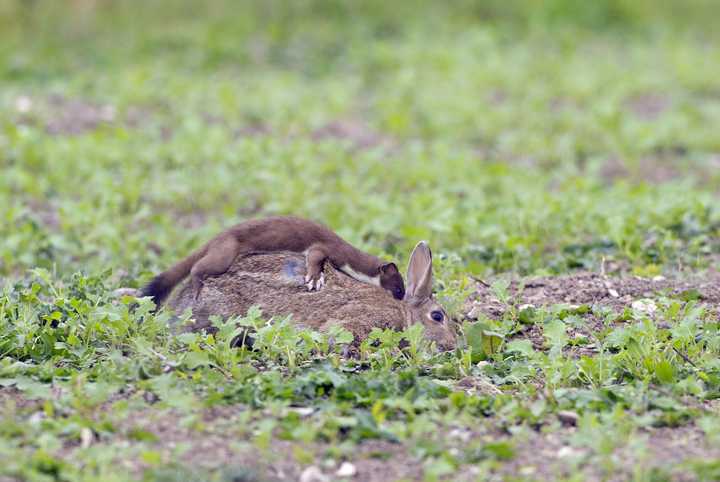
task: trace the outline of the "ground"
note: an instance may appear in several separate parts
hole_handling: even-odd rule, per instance
[[[0,456],[0,481],[251,480],[568,480],[717,480],[720,476],[720,312],[720,145],[716,131],[720,116],[720,52],[711,1],[665,2],[602,0],[580,9],[566,0],[439,4],[435,2],[205,2],[148,2],[140,13],[132,3],[104,0],[9,2],[0,2]],[[435,294],[457,324],[459,347],[441,354],[410,329],[401,335],[381,331],[361,347],[358,358],[343,357],[347,333],[314,333],[254,311],[236,320],[217,320],[214,335],[177,330],[170,313],[116,293],[118,288],[137,288],[231,223],[272,214],[295,214],[324,222],[357,247],[404,266],[416,241],[427,239],[434,253]],[[258,340],[253,351],[232,346],[240,325],[254,329]]]

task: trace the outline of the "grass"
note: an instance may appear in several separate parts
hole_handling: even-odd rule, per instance
[[[720,389],[719,338],[713,275],[720,252],[719,187],[720,60],[711,2],[602,1],[581,8],[562,0],[438,4],[401,2],[226,2],[152,1],[143,6],[115,1],[0,2],[0,349],[0,477],[9,480],[294,480],[310,465],[333,477],[342,460],[356,464],[361,480],[408,479],[714,480],[718,475],[717,394]],[[417,240],[427,238],[438,259],[437,290],[463,331],[463,345],[454,353],[440,354],[420,344],[402,352],[397,334],[379,333],[377,346],[366,343],[360,360],[345,360],[327,335],[299,330],[286,321],[266,324],[260,313],[218,324],[218,334],[179,334],[168,327],[169,313],[151,314],[146,303],[135,311],[111,294],[117,287],[137,287],[225,227],[248,217],[289,213],[321,220],[360,248],[404,263]],[[584,287],[561,284],[579,270],[607,273],[619,295],[570,303]],[[229,348],[238,323],[257,328],[266,341],[254,351]],[[559,290],[537,302],[523,294],[533,275]],[[666,289],[636,288],[632,276],[668,278]],[[468,317],[478,298],[490,301]]]

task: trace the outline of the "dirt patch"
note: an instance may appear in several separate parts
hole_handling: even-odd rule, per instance
[[[625,164],[620,158],[613,157],[604,161],[599,170],[599,174],[606,182],[613,182],[619,179],[627,178],[630,174],[630,173]]]
[[[28,199],[27,205],[34,218],[38,220],[42,225],[53,231],[58,231],[61,227],[61,219],[59,210],[55,203],[47,200],[33,199]]]
[[[700,182],[706,169],[697,166],[693,166],[695,170],[691,171],[685,160],[685,154],[670,149],[669,151],[658,151],[654,155],[641,158],[635,166],[630,166],[618,158],[610,158],[604,161],[598,171],[602,179],[610,183],[622,179],[628,179],[634,182],[645,182],[657,184],[673,181],[686,177],[691,176]],[[683,173],[683,165],[688,174]]]
[[[582,472],[585,481],[623,481],[632,479],[634,475],[631,471],[639,466],[648,472],[659,469],[669,474],[674,481],[689,481],[698,479],[685,464],[698,460],[708,460],[720,457],[720,448],[711,444],[700,429],[691,424],[684,427],[643,429],[634,434],[630,443],[620,443],[621,435],[613,442],[617,447],[604,454],[601,440],[589,441],[574,427],[559,428],[548,432],[534,431],[520,435],[516,448],[517,457],[500,466],[500,473],[506,475],[522,475],[533,480],[555,480]]]
[[[117,112],[115,106],[78,98],[71,98],[60,95],[34,97],[22,96],[15,98],[14,105],[17,116],[16,122],[20,125],[30,125],[42,127],[49,135],[66,136],[81,135],[109,125],[118,125],[133,129],[147,128],[154,121],[156,113],[162,107],[143,105],[136,105],[130,106],[123,112]],[[166,127],[162,127],[160,136],[167,141]]]
[[[113,106],[105,104],[100,104],[78,99],[71,99],[60,96],[51,96],[49,100],[50,116],[46,123],[46,129],[49,134],[58,135],[79,135],[96,129],[102,125],[112,123],[116,118],[116,112]]]
[[[363,482],[406,479],[419,480],[422,475],[422,467],[403,445],[380,440],[367,440],[354,445],[352,453],[338,456],[334,444],[294,442],[273,437],[264,442],[260,441],[262,434],[247,429],[246,409],[243,405],[215,406],[190,414],[171,409],[157,409],[149,407],[134,411],[116,426],[115,434],[92,443],[101,445],[136,444],[139,437],[146,443],[146,449],[158,452],[165,464],[182,459],[182,466],[201,472],[232,468],[239,470],[246,469],[257,476],[257,480],[300,480],[301,474],[311,466],[331,480],[335,480],[335,475],[343,461],[350,461],[357,471],[352,480]],[[123,457],[122,464],[138,477],[151,466],[142,460],[131,457],[129,461]],[[73,440],[62,449],[61,457],[71,460],[80,444]]]
[[[259,123],[255,123],[241,127],[235,130],[235,138],[249,138],[269,136],[272,134],[272,130],[268,126]]]
[[[657,119],[664,113],[671,108],[672,104],[671,100],[668,96],[657,93],[646,93],[634,96],[628,99],[626,103],[627,108],[637,117],[642,120],[648,121],[652,121]]]
[[[676,180],[682,177],[681,173],[676,166],[679,155],[670,159],[658,159],[650,157],[642,158],[639,163],[638,172],[637,176],[641,179],[651,183],[659,184]]]
[[[22,392],[14,387],[0,387],[0,409],[4,413],[10,413],[15,411],[23,413],[30,412],[41,407],[41,403],[37,401],[26,398]]]
[[[143,128],[151,124],[155,114],[155,109],[145,106],[132,106],[127,109],[124,118],[125,122],[128,127],[135,129]]]
[[[595,313],[604,308],[619,316],[627,309],[652,309],[652,303],[644,300],[655,300],[661,297],[677,298],[681,300],[694,299],[716,313],[720,306],[720,273],[709,273],[701,277],[679,278],[656,277],[652,279],[629,276],[613,277],[586,272],[563,276],[530,278],[511,282],[507,289],[511,299],[507,305],[498,299],[487,280],[479,281],[475,290],[466,303],[464,311],[467,319],[474,320],[484,316],[494,319],[501,319],[510,308],[518,309],[523,307],[544,308],[565,304],[570,310],[587,305],[589,310],[579,310],[577,315],[585,322],[582,326],[572,326],[568,328],[570,337],[587,336],[591,338],[604,327],[605,321]],[[530,339],[536,349],[543,349],[544,343],[541,327],[529,324],[525,331],[518,335]],[[568,349],[577,356],[595,351],[592,345],[588,347],[575,347]]]
[[[312,138],[316,140],[335,139],[350,142],[355,149],[368,149],[381,146],[391,146],[394,144],[393,139],[375,130],[366,123],[356,119],[346,119],[333,121],[318,129],[312,133]]]
[[[668,296],[678,296],[687,291],[696,290],[701,303],[716,306],[720,303],[720,273],[709,273],[703,277],[675,278],[667,278],[660,276],[651,279],[634,276],[611,277],[591,272],[582,272],[571,275],[552,277],[538,277],[512,281],[507,289],[516,304],[532,304],[536,306],[547,306],[560,303],[600,305],[612,308],[616,311],[629,307],[635,300],[659,295]],[[503,315],[505,309],[485,280],[485,284],[478,282],[476,292],[471,298],[472,302],[490,316]]]

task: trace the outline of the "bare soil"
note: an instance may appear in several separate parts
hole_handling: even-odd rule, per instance
[[[58,135],[77,135],[94,130],[103,124],[107,124],[113,122],[117,116],[113,106],[99,104],[77,99],[70,99],[60,96],[52,96],[49,101],[49,106],[51,111],[51,115],[46,124],[46,129],[48,133]]]
[[[508,310],[527,307],[544,308],[562,304],[568,305],[571,309],[585,305],[590,309],[584,314],[581,309],[578,315],[583,319],[584,325],[570,327],[570,337],[583,335],[593,339],[593,334],[603,329],[605,320],[598,315],[604,308],[619,316],[627,309],[632,309],[633,302],[666,298],[699,297],[698,303],[720,314],[720,274],[714,271],[701,276],[682,278],[658,277],[651,279],[634,276],[611,277],[589,272],[581,272],[576,274],[552,277],[540,277],[511,281],[508,290],[512,298],[508,304],[504,304],[495,296],[488,280],[478,281],[475,291],[466,302],[464,311],[467,318],[473,320],[483,316],[493,319],[501,319]],[[530,325],[518,336],[532,340],[535,349],[544,349],[544,343],[541,328],[536,325]],[[592,346],[570,348],[579,356],[593,350]]]
[[[312,136],[314,140],[335,139],[348,142],[356,149],[368,149],[381,146],[388,147],[396,144],[396,140],[374,129],[365,122],[358,119],[340,119],[331,122],[318,129],[313,132]]]

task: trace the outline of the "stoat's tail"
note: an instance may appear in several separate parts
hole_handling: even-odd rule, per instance
[[[163,303],[178,283],[180,283],[190,272],[195,263],[203,257],[207,250],[206,246],[195,252],[166,271],[154,277],[141,291],[141,296],[151,296],[157,308]]]

